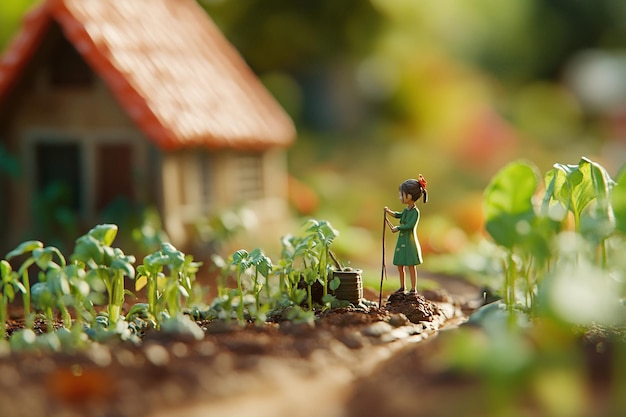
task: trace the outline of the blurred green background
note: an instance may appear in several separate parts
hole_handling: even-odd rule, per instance
[[[621,0],[446,0],[327,0],[305,1],[281,0],[198,0],[296,122],[299,134],[296,145],[289,150],[290,200],[295,218],[327,218],[342,234],[336,241],[336,250],[354,264],[379,263],[383,206],[401,209],[396,189],[404,179],[423,174],[429,182],[429,203],[422,207],[422,219],[418,233],[427,255],[457,253],[482,232],[482,193],[492,175],[509,161],[522,158],[533,161],[543,173],[555,162],[576,163],[583,154],[602,164],[615,176],[622,165],[626,151],[626,3]],[[17,28],[22,15],[35,0],[1,0],[0,5],[0,47],[4,47]]]

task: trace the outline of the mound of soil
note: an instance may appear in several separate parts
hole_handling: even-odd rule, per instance
[[[426,299],[424,296],[417,293],[394,293],[389,296],[385,309],[389,312],[402,314],[412,323],[427,322],[431,322],[442,315],[442,313],[436,304]]]

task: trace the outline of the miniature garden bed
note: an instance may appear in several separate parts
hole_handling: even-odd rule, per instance
[[[217,411],[238,416],[248,408],[257,415],[328,415],[341,409],[349,399],[349,388],[356,378],[365,377],[378,365],[413,343],[428,339],[442,327],[458,325],[466,317],[459,303],[444,292],[426,292],[430,300],[421,295],[392,295],[382,308],[337,308],[317,314],[313,325],[288,321],[268,323],[260,326],[250,323],[244,326],[219,320],[197,322],[206,335],[200,340],[165,332],[147,331],[139,345],[118,341],[114,343],[91,343],[84,351],[57,353],[28,352],[6,353],[0,360],[0,403],[8,416],[173,416],[216,415]],[[10,321],[9,332],[20,326],[21,321]]]
[[[25,242],[1,260],[0,325],[5,325],[9,341],[0,340],[0,409],[3,416],[106,416],[189,417],[213,415],[297,416],[463,416],[528,415],[557,416],[624,416],[626,377],[626,309],[623,255],[626,245],[626,172],[616,184],[598,164],[583,158],[578,165],[557,165],[543,177],[547,186],[538,191],[537,169],[524,163],[512,163],[495,176],[485,193],[486,228],[497,246],[488,248],[497,264],[501,299],[468,316],[481,302],[477,287],[441,276],[440,291],[421,291],[419,295],[389,295],[381,307],[372,302],[379,294],[362,294],[359,270],[348,271],[356,277],[343,281],[331,263],[330,245],[337,233],[327,222],[311,220],[302,236],[285,236],[280,260],[273,262],[260,249],[235,251],[228,259],[214,258],[216,296],[209,306],[192,302],[195,275],[201,265],[166,242],[135,267],[136,259],[111,246],[117,231],[116,225],[99,225],[77,240],[73,253],[66,258],[56,249],[35,241]],[[128,305],[129,281],[134,281],[134,291],[142,291],[141,302]],[[38,282],[30,286],[29,268],[36,266]],[[351,306],[343,296],[360,297]]]

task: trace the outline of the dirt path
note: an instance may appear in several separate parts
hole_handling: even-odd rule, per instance
[[[350,349],[340,342],[317,352],[307,359],[263,357],[256,368],[248,376],[238,375],[240,383],[235,394],[199,403],[189,407],[161,410],[149,417],[202,417],[216,415],[253,415],[257,417],[345,417],[369,414],[355,406],[355,401],[360,402],[359,396],[363,394],[360,388],[385,382],[373,380],[385,374],[385,368],[396,363],[399,356],[414,355],[415,350],[421,349],[438,335],[439,331],[456,327],[466,321],[466,315],[448,303],[442,301],[439,305],[449,318],[443,324],[412,335],[397,328],[391,341],[382,342],[357,349]],[[453,277],[430,274],[428,278],[438,281],[442,288],[455,299],[472,300],[476,303],[478,295],[477,288],[463,280]]]
[[[349,407],[355,395],[355,384],[359,381],[367,380],[387,363],[397,357],[420,347],[437,336],[438,330],[427,330],[420,334],[401,337],[394,341],[370,346],[357,350],[338,345],[332,347],[331,352],[320,352],[314,355],[304,364],[301,359],[293,360],[281,358],[263,358],[262,363],[249,377],[257,380],[253,382],[249,380],[239,387],[247,385],[246,389],[238,390],[236,394],[222,399],[206,401],[190,407],[161,410],[149,417],[202,417],[216,415],[238,416],[251,415],[258,417],[345,417],[353,414]],[[457,317],[445,323],[447,328],[455,327],[465,321],[465,317]],[[240,381],[246,381],[247,377],[239,374]]]

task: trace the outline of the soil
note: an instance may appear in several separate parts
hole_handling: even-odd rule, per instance
[[[0,408],[2,416],[29,417],[117,416],[182,417],[222,415],[355,417],[366,415],[395,416],[414,415],[416,392],[425,393],[417,380],[423,365],[420,359],[434,344],[428,343],[444,329],[460,325],[476,305],[477,289],[465,286],[461,295],[443,291],[425,291],[420,294],[393,294],[385,298],[383,307],[338,309],[318,314],[314,325],[287,322],[267,324],[261,327],[250,324],[242,328],[225,322],[198,322],[205,332],[204,340],[196,341],[157,332],[148,332],[139,346],[128,343],[103,344],[91,343],[86,351],[71,353],[4,353],[0,358]],[[367,299],[376,299],[378,294],[366,294]]]

